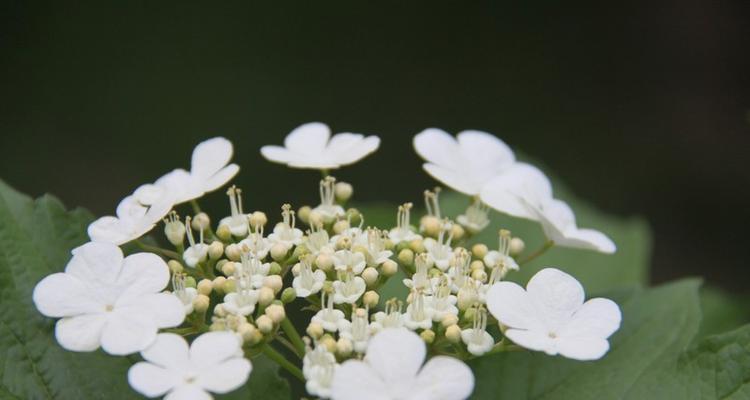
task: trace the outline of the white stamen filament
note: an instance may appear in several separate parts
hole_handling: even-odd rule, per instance
[[[335,199],[335,194],[334,187],[336,180],[333,176],[328,176],[320,181],[320,185],[319,190],[320,192],[321,204],[325,206],[333,206]]]
[[[185,304],[190,300],[187,293],[185,283],[186,279],[186,275],[182,273],[175,273],[172,277],[172,285],[174,294]]]
[[[471,340],[476,343],[481,343],[484,338],[484,333],[486,329],[487,323],[487,311],[484,307],[480,307],[476,309],[474,317],[472,335]]]
[[[441,219],[441,216],[438,198],[441,188],[437,187],[432,191],[426,190],[424,193],[425,204],[429,215],[434,216]]]

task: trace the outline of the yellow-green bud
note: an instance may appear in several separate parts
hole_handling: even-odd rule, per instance
[[[207,279],[202,279],[197,285],[197,292],[203,295],[209,295],[211,292],[213,288],[213,283],[211,280]]]
[[[285,310],[283,306],[276,304],[270,304],[265,310],[265,314],[276,324],[281,323],[286,317]]]
[[[337,182],[334,186],[334,192],[336,200],[340,202],[344,202],[348,201],[351,197],[353,193],[353,188],[351,184],[344,182]]]
[[[171,260],[167,263],[169,268],[172,273],[179,273],[183,272],[184,269],[182,265],[179,261],[175,260]]]
[[[291,271],[294,277],[299,276],[301,268],[301,267],[300,263],[296,263],[292,266]]]
[[[480,259],[484,258],[485,256],[488,252],[488,248],[485,244],[479,243],[473,246],[471,250],[475,258]]]
[[[280,243],[275,243],[272,247],[270,252],[273,259],[274,260],[278,262],[278,261],[282,261],[285,259],[289,249],[284,244]]]
[[[376,269],[372,267],[368,267],[363,270],[361,276],[365,282],[368,287],[371,287],[377,283],[379,274],[378,273]]]
[[[464,237],[465,233],[464,229],[461,225],[457,224],[453,224],[451,230],[453,240],[460,240]]]
[[[483,270],[476,269],[478,270],[472,270],[471,277],[474,279],[482,283],[486,283],[486,282],[488,278],[487,273]]]
[[[318,268],[326,272],[330,271],[333,266],[333,259],[331,255],[326,253],[320,253],[315,260],[315,263]]]
[[[421,218],[420,225],[420,230],[427,236],[433,237],[437,237],[442,229],[442,222],[436,217],[432,215],[426,215]]]
[[[324,331],[322,325],[316,322],[311,322],[308,326],[306,330],[307,335],[313,338],[313,339],[317,339],[321,337],[323,335]]]
[[[415,253],[417,254],[425,252],[426,250],[424,246],[423,241],[422,239],[413,239],[409,244],[410,249]]]
[[[269,267],[269,275],[277,275],[281,273],[282,269],[280,264],[276,262],[272,262]]]
[[[264,286],[259,289],[258,294],[258,303],[262,306],[266,306],[273,302],[275,298],[273,290],[271,288]]]
[[[203,294],[198,294],[193,300],[192,304],[195,312],[202,314],[207,310],[210,304],[210,300],[208,296]]]
[[[313,210],[309,213],[308,217],[308,221],[307,221],[310,226],[322,226],[325,224],[325,220],[324,216],[320,213],[314,210]]]
[[[225,247],[225,253],[228,259],[235,262],[240,261],[241,259],[242,252],[240,246],[236,244],[229,244],[229,245]]]
[[[381,264],[381,270],[384,276],[388,277],[392,276],[398,271],[398,267],[397,263],[392,260],[389,259],[387,260]]]
[[[224,245],[219,241],[213,241],[209,247],[208,252],[209,258],[213,260],[217,260],[223,256],[224,252]]]
[[[398,257],[399,262],[404,265],[412,265],[414,261],[414,252],[410,249],[404,249],[399,252]]]
[[[456,325],[458,322],[458,318],[456,315],[452,314],[447,314],[441,321],[442,326],[446,328],[452,325]]]
[[[360,212],[355,208],[349,208],[346,212],[346,219],[350,221],[350,223],[354,226],[358,226],[362,220],[362,216]]]
[[[336,350],[336,346],[337,344],[335,339],[328,334],[324,334],[319,341],[319,344],[321,344],[326,347],[326,348],[329,352],[334,353]]]
[[[213,283],[213,289],[217,291],[222,292],[224,291],[224,285],[227,280],[225,277],[221,276],[214,278]]]
[[[210,219],[208,215],[204,212],[200,212],[192,218],[191,225],[192,228],[197,231],[204,230],[208,230],[210,226]]]
[[[510,242],[509,247],[509,251],[510,255],[514,257],[520,254],[524,251],[525,247],[525,243],[522,239],[517,237],[513,237]]]
[[[339,220],[334,223],[333,228],[334,233],[339,234],[340,234],[350,227],[349,221],[345,220]]]
[[[485,265],[483,261],[481,260],[475,260],[471,262],[470,267],[471,271],[484,271],[485,269]]]
[[[268,220],[266,214],[260,211],[254,211],[249,217],[249,223],[251,227],[258,228],[267,224]]]
[[[459,343],[461,340],[461,330],[459,326],[454,324],[454,325],[449,326],[446,330],[445,335],[446,339],[453,343]]]
[[[473,322],[476,314],[476,309],[475,307],[471,307],[465,310],[463,317],[464,321]]]
[[[281,301],[285,304],[291,303],[295,300],[297,296],[296,291],[294,288],[288,287],[282,291],[281,297]]]
[[[228,225],[227,225],[221,224],[223,225],[219,225],[216,231],[216,236],[221,240],[227,242],[225,241],[229,241],[233,238],[232,237],[231,231]]]
[[[224,283],[222,289],[224,293],[231,293],[236,291],[236,287],[237,281],[233,278],[228,278]]]
[[[311,211],[312,211],[311,207],[307,206],[303,206],[299,208],[297,212],[297,216],[302,222],[307,223],[309,222],[309,216]]]
[[[386,250],[392,250],[396,247],[395,246],[392,240],[388,238],[387,237],[384,241],[384,246]]]
[[[348,357],[352,353],[353,349],[353,345],[350,339],[344,338],[340,338],[336,343],[336,353],[341,357]]]
[[[196,281],[193,277],[189,276],[185,278],[185,286],[187,287],[196,288]]]
[[[256,328],[253,324],[249,323],[242,323],[237,327],[237,332],[242,338],[244,342],[249,343],[255,338]]]
[[[236,269],[236,265],[235,262],[229,261],[224,263],[223,263],[221,267],[221,270],[225,276],[231,276],[235,273]]]
[[[419,334],[422,339],[426,344],[432,344],[435,338],[435,332],[430,329],[428,329],[423,331]]]
[[[256,319],[257,328],[265,335],[273,332],[274,324],[272,319],[266,315],[262,315]]]
[[[363,304],[371,309],[373,309],[378,305],[379,301],[379,294],[376,292],[371,290],[366,292],[365,292],[363,296]]]
[[[278,293],[282,289],[283,285],[282,278],[278,275],[268,275],[263,280],[263,286],[268,287],[273,290],[273,293]]]

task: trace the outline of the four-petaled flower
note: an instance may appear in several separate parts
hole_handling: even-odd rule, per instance
[[[327,125],[317,122],[312,122],[300,126],[294,129],[284,140],[284,147],[269,145],[261,147],[261,153],[267,160],[278,163],[285,164],[290,167],[312,169],[334,169],[355,163],[379,148],[380,140],[377,136],[366,136],[354,133],[341,133],[331,136],[331,131]]]
[[[140,353],[146,361],[137,363],[128,370],[128,383],[138,392],[150,398],[158,397],[166,394],[165,400],[200,400],[213,398],[208,392],[222,394],[230,392],[240,387],[247,381],[252,369],[250,361],[244,358],[240,340],[235,334],[228,332],[210,332],[197,337],[190,346],[181,336],[170,333],[159,334],[153,344]]]
[[[364,360],[349,360],[340,365],[334,373],[330,397],[334,400],[387,399],[412,400],[428,400],[433,399],[456,400],[468,398],[474,388],[474,377],[470,368],[462,362],[454,358],[443,356],[434,356],[423,366],[426,354],[426,347],[423,341],[416,333],[403,329],[384,329],[371,339]]]
[[[156,337],[158,329],[179,326],[185,318],[185,312],[182,302],[172,294],[159,292],[165,288],[170,279],[169,270],[166,264],[159,256],[149,253],[137,253],[124,258],[121,249],[113,244],[90,242],[73,250],[73,257],[67,265],[64,273],[56,273],[46,277],[36,285],[33,294],[34,303],[41,313],[50,317],[61,317],[56,326],[56,337],[61,346],[71,351],[93,351],[101,346],[104,351],[114,355],[124,355],[142,350],[150,345]]]
[[[621,320],[620,308],[611,299],[595,298],[584,303],[585,296],[583,288],[575,278],[555,268],[545,268],[532,277],[525,290],[517,284],[505,281],[494,284],[487,293],[487,307],[494,317],[507,328],[505,335],[518,345],[532,350],[543,351],[551,355],[559,354],[565,357],[580,360],[595,360],[604,356],[610,347],[607,338],[619,328]]]

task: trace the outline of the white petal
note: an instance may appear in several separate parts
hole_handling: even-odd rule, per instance
[[[180,383],[181,379],[173,372],[158,366],[145,362],[138,362],[129,369],[128,374],[128,381],[131,387],[136,391],[150,398],[162,396]]]
[[[556,354],[556,348],[554,340],[548,336],[548,333],[541,331],[532,331],[512,329],[508,329],[504,334],[515,343],[522,347],[532,350],[539,351],[544,351],[552,355]]]
[[[199,336],[193,342],[190,349],[190,357],[192,362],[196,364],[206,366],[217,365],[228,359],[235,357],[240,349],[240,342],[235,334],[228,332],[210,332]]]
[[[228,183],[239,171],[239,166],[236,164],[230,164],[224,168],[219,171],[203,183],[203,188],[202,188],[204,192],[211,192],[218,189]]]
[[[464,157],[479,165],[485,166],[496,171],[510,167],[515,161],[515,156],[512,150],[501,140],[492,134],[480,131],[470,130],[461,131],[456,137]]]
[[[376,136],[369,136],[366,138],[362,138],[362,135],[357,135],[360,138],[348,148],[342,151],[338,149],[334,150],[334,141],[338,136],[347,135],[354,135],[352,134],[341,133],[343,134],[338,134],[333,137],[327,151],[329,151],[336,155],[335,160],[342,165],[348,165],[356,162],[375,151],[376,151],[380,143],[380,139]]]
[[[572,248],[579,248],[593,250],[608,254],[613,254],[616,250],[616,245],[611,239],[604,234],[598,231],[590,229],[574,229],[563,232],[563,237],[559,238],[553,238],[556,245]]]
[[[585,337],[592,337],[607,338],[619,329],[622,317],[621,312],[617,304],[608,299],[600,298],[595,298],[585,302],[581,308],[577,310],[567,325],[559,332],[559,336],[566,338],[582,336]]]
[[[435,179],[447,186],[462,193],[473,196],[479,193],[485,182],[479,182],[472,180],[471,176],[463,171],[442,166],[437,164],[428,163],[423,165],[423,169],[431,175]]]
[[[609,342],[605,339],[594,337],[587,338],[583,337],[573,338],[566,338],[562,337],[557,339],[556,347],[560,355],[569,358],[583,361],[599,359],[605,355],[609,349]]]
[[[413,140],[414,147],[418,155],[430,163],[451,170],[459,169],[461,161],[458,151],[458,145],[456,140],[453,136],[442,130],[435,128],[428,128],[415,136]]]
[[[247,381],[252,369],[250,361],[241,357],[236,357],[209,368],[200,373],[195,383],[202,388],[211,392],[223,394],[234,390],[240,387]]]
[[[510,282],[498,282],[489,289],[486,296],[486,301],[488,309],[493,316],[503,324],[509,327],[521,329],[541,329],[542,325],[536,317],[537,311],[525,290],[517,284]]]
[[[527,284],[527,291],[539,313],[539,319],[544,321],[546,325],[555,330],[566,325],[573,315],[581,306],[585,298],[584,290],[581,284],[573,277],[555,268],[545,268],[534,275]]]
[[[73,257],[65,268],[66,273],[73,275],[85,282],[104,282],[109,284],[114,283],[121,270],[123,261],[123,254],[121,249],[117,246],[110,243],[90,242],[76,248],[72,251]]]
[[[293,152],[303,154],[321,154],[325,148],[330,136],[330,130],[328,126],[322,123],[316,122],[304,124],[296,128],[285,137],[284,144],[286,148]]]
[[[55,335],[58,343],[64,348],[71,351],[95,351],[99,346],[102,332],[106,323],[106,317],[101,314],[89,314],[63,318],[56,323]]]
[[[191,174],[199,178],[207,179],[216,173],[225,166],[231,159],[233,152],[233,147],[230,141],[222,137],[216,137],[202,142],[196,146],[192,154],[191,165]]]
[[[163,187],[153,184],[146,184],[139,186],[133,194],[133,197],[140,203],[144,205],[150,205],[155,203],[166,195],[165,189]]]
[[[374,336],[370,341],[365,359],[376,373],[386,382],[397,390],[401,389],[412,381],[425,359],[426,349],[423,340],[416,334],[405,329],[386,329]]]
[[[70,274],[62,273],[56,273],[46,277],[35,286],[33,293],[33,300],[39,312],[49,317],[61,317],[100,312],[104,310],[105,304],[97,299],[91,292],[85,283]]]
[[[337,368],[332,379],[331,390],[331,398],[334,400],[387,400],[392,398],[388,396],[388,388],[385,383],[381,380],[372,368],[362,361],[354,360],[350,360],[345,362]]]
[[[530,209],[530,206],[537,206],[541,203],[550,200],[552,195],[552,186],[545,174],[537,168],[528,164],[518,163],[491,179],[482,186],[480,193],[482,201],[497,211],[516,217],[535,220],[539,220],[538,211]]]
[[[472,392],[474,387],[474,377],[470,368],[462,362],[452,357],[440,356],[435,356],[427,362],[419,373],[414,386],[414,390],[408,399],[413,400],[459,400],[468,398]]]
[[[116,212],[117,217],[121,219],[128,220],[136,220],[142,218],[146,213],[147,207],[139,202],[135,196],[131,195],[132,196],[128,196],[121,200],[117,207]]]
[[[174,204],[179,204],[199,197],[203,194],[203,190],[201,188],[196,182],[200,183],[200,180],[196,181],[194,177],[187,171],[182,169],[175,169],[158,179],[154,184],[165,187],[169,195],[173,198]]]
[[[140,314],[145,318],[149,318],[152,323],[159,328],[165,328],[179,326],[183,321],[185,316],[184,305],[177,297],[169,293],[147,293],[133,296],[131,295],[119,298],[115,305],[115,310],[127,313]]]
[[[110,313],[108,321],[102,332],[101,342],[102,348],[105,352],[114,355],[124,355],[134,353],[145,349],[153,343],[157,334],[157,326],[149,315],[123,311],[116,309]]]
[[[146,360],[159,366],[178,371],[187,369],[189,365],[189,347],[187,342],[182,336],[171,333],[162,333],[157,335],[155,341],[147,348],[141,352],[141,356]]]
[[[117,245],[125,243],[133,239],[127,224],[115,217],[111,216],[105,216],[97,219],[88,226],[87,232],[90,238],[94,242],[108,243]]]
[[[196,385],[191,384],[179,386],[172,391],[164,397],[164,400],[212,400],[213,398],[210,394]]]
[[[279,146],[270,145],[266,145],[261,148],[261,155],[269,161],[279,163],[286,164],[292,161],[294,157],[294,153],[283,147]]]
[[[169,269],[165,261],[160,257],[152,253],[136,253],[125,258],[122,264],[122,270],[116,282],[117,287],[127,288],[125,295],[135,295],[158,292],[166,287],[170,278]]]

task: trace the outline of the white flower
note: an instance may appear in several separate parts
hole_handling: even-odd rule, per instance
[[[332,256],[335,269],[342,272],[351,271],[355,274],[360,274],[366,266],[365,256],[360,252],[353,252],[349,250],[338,250]]]
[[[123,199],[119,204],[116,210],[116,216],[104,216],[91,223],[88,227],[88,234],[92,241],[108,243],[119,245],[129,242],[142,236],[153,229],[155,225],[167,215],[172,208],[173,202],[171,198],[165,195],[160,197],[154,203],[149,206],[144,205],[137,201],[135,196],[131,195]]]
[[[538,205],[528,204],[529,210],[536,215],[541,224],[547,238],[557,246],[593,250],[604,253],[610,254],[616,252],[616,246],[612,240],[604,234],[596,230],[579,228],[577,226],[574,213],[565,202],[555,199],[550,199]]]
[[[406,327],[412,330],[421,329],[429,329],[432,327],[433,319],[432,321],[433,310],[426,306],[425,296],[419,292],[412,292],[412,302],[407,307],[406,312],[403,316],[403,322]]]
[[[334,245],[330,243],[330,239],[327,230],[313,226],[310,233],[306,237],[305,246],[309,251],[312,256],[317,257],[320,253],[331,254],[334,252]]]
[[[340,332],[340,336],[352,341],[354,350],[359,353],[364,353],[367,348],[371,333],[371,329],[367,319],[368,312],[364,309],[361,308],[353,310],[351,318],[351,324],[345,329]]]
[[[437,240],[431,238],[427,238],[423,241],[423,245],[428,255],[436,267],[445,272],[449,267],[453,256],[453,252],[450,245],[452,240],[451,227],[450,223],[444,223],[442,227]]]
[[[304,234],[301,230],[295,227],[296,223],[295,213],[289,204],[284,204],[282,207],[282,214],[283,222],[276,224],[272,233],[267,236],[270,243],[275,244],[279,243],[283,245],[288,249],[301,243],[302,243]]]
[[[493,250],[488,252],[483,259],[486,266],[492,270],[490,284],[493,284],[505,277],[506,274],[511,270],[519,270],[519,267],[515,260],[509,255],[510,251],[510,244],[511,238],[510,231],[504,230],[500,230],[499,235],[499,243],[498,250]]]
[[[326,277],[325,272],[319,269],[314,271],[312,269],[310,258],[304,256],[300,261],[300,274],[293,279],[292,286],[295,290],[297,297],[307,297],[320,291],[325,283]]]
[[[150,253],[137,253],[124,258],[120,248],[112,244],[91,242],[72,250],[73,256],[63,273],[56,273],[46,277],[35,286],[32,299],[40,312],[49,317],[63,318],[56,323],[56,337],[61,346],[72,351],[93,351],[101,346],[105,352],[115,355],[130,354],[144,349],[153,342],[159,328],[175,327],[181,324],[185,316],[183,305],[173,294],[160,293],[168,284],[170,278],[168,266],[160,257]]]
[[[346,329],[349,322],[346,320],[345,315],[342,311],[334,308],[333,306],[334,302],[332,296],[326,296],[325,292],[322,292],[321,297],[321,304],[322,308],[311,318],[311,322],[315,322],[320,324],[324,330],[331,332],[335,332],[341,329]]]
[[[483,187],[480,193],[481,201],[497,211],[516,217],[538,221],[538,216],[528,208],[528,204],[539,204],[547,199],[552,199],[552,186],[546,175],[539,169],[529,164],[521,163],[516,163],[513,167],[489,181]]]
[[[335,203],[335,197],[334,186],[336,181],[334,177],[328,176],[321,180],[319,189],[320,191],[321,204],[314,208],[312,211],[320,215],[324,223],[328,224],[345,215],[345,211],[343,207]]]
[[[219,222],[219,226],[226,226],[232,234],[237,237],[243,237],[247,235],[249,228],[248,216],[243,212],[241,190],[232,185],[227,192],[230,202],[230,216],[224,218]]]
[[[502,141],[493,135],[484,132],[469,130],[461,132],[455,138],[442,130],[430,127],[414,137],[413,143],[417,153],[428,162],[423,165],[424,169],[434,178],[453,189],[468,195],[475,195],[479,194],[484,185],[496,176],[513,167],[515,163],[515,156],[511,149]]]
[[[195,243],[195,239],[193,236],[190,217],[186,217],[186,221],[185,225],[187,238],[190,245],[183,253],[183,259],[188,267],[195,268],[200,263],[206,260],[208,253],[209,245],[203,243],[204,237],[203,229],[201,228],[199,235],[199,241]]]
[[[384,232],[373,228],[368,228],[367,230],[356,237],[354,241],[355,245],[361,245],[366,252],[364,253],[367,266],[375,268],[387,260],[393,255],[392,251],[386,249],[386,245]]]
[[[307,392],[311,395],[326,398],[330,398],[330,388],[335,371],[338,366],[334,354],[328,351],[325,345],[317,344],[314,350],[308,350],[303,359],[303,366],[302,371],[306,381],[305,384]]]
[[[488,216],[489,210],[488,206],[479,201],[474,201],[467,209],[465,213],[457,216],[456,221],[462,226],[468,230],[471,234],[475,234],[483,230],[491,222]]]
[[[413,231],[410,222],[410,210],[414,205],[411,203],[406,203],[398,207],[397,220],[397,225],[395,228],[391,229],[388,235],[392,243],[396,245],[402,242],[410,242],[422,238],[421,236]]]
[[[197,337],[190,346],[181,336],[169,333],[159,334],[152,346],[140,352],[145,361],[136,363],[128,370],[128,383],[139,393],[150,398],[159,397],[166,394],[164,400],[202,400],[213,399],[209,392],[221,394],[228,393],[240,387],[247,381],[252,369],[250,361],[245,359],[237,336],[229,332],[210,332]]]
[[[430,309],[432,316],[433,322],[439,322],[449,315],[458,315],[458,308],[456,307],[457,297],[451,294],[450,283],[448,277],[444,275],[437,285],[432,296],[426,298],[426,306]]]
[[[243,252],[251,254],[255,258],[262,261],[268,254],[273,244],[267,239],[263,237],[263,230],[261,227],[258,231],[252,232],[244,239],[237,244]]]
[[[403,315],[401,311],[403,305],[402,301],[395,299],[388,300],[385,305],[385,311],[376,312],[373,316],[373,320],[370,325],[371,333],[379,332],[384,329],[393,328],[403,328]]]
[[[543,351],[550,355],[559,354],[569,358],[581,360],[594,360],[603,357],[609,348],[608,338],[620,327],[621,313],[619,308],[613,301],[602,298],[592,299],[584,303],[585,296],[583,288],[575,278],[559,270],[552,268],[545,268],[537,273],[528,283],[526,290],[513,282],[499,282],[492,286],[487,295],[487,305],[491,313],[499,322],[508,327],[504,334],[518,345],[532,350]]]
[[[193,301],[198,295],[197,289],[192,287],[185,287],[186,274],[175,273],[172,278],[173,294],[182,302],[185,311],[185,315],[191,314],[194,310]]]
[[[216,190],[231,180],[239,170],[239,166],[235,164],[228,164],[233,154],[233,147],[230,141],[221,137],[217,137],[202,142],[196,146],[192,154],[191,170],[177,169],[164,175],[155,182],[156,186],[171,194],[174,199],[174,204],[178,204],[198,198],[209,192]]]
[[[351,133],[343,133],[337,134],[332,137],[329,127],[322,123],[314,122],[301,125],[292,131],[284,140],[284,147],[270,145],[261,147],[261,153],[267,160],[296,168],[323,169],[334,169],[357,162],[377,149],[381,140],[376,136],[365,137],[361,134]]]
[[[366,289],[366,284],[363,278],[355,276],[351,272],[343,274],[342,279],[334,281],[332,285],[334,290],[333,299],[334,303],[339,304],[343,303],[354,304],[364,293]]]
[[[487,311],[483,308],[478,308],[476,311],[472,328],[462,330],[461,335],[462,340],[467,346],[468,351],[475,356],[480,356],[491,350],[494,345],[494,338],[486,331],[487,319]]]
[[[364,360],[349,360],[342,364],[334,374],[331,393],[331,399],[339,400],[380,399],[417,400],[458,400],[468,398],[473,390],[474,384],[474,377],[469,367],[455,358],[443,356],[435,356],[422,366],[426,355],[426,346],[418,335],[404,329],[386,329],[371,338]]]

